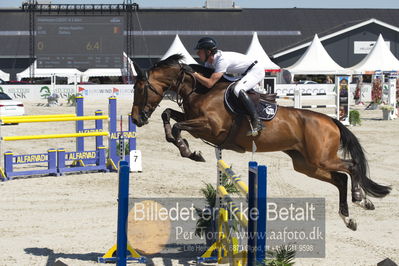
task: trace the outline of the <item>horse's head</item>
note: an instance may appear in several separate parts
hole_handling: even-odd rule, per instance
[[[140,69],[135,63],[135,67],[137,74],[136,82],[134,88],[134,100],[132,110],[131,112],[132,120],[138,127],[142,126],[148,123],[148,120],[153,112],[159,104],[163,98],[165,90],[174,89],[174,87],[179,86],[181,82],[176,82],[179,78],[179,76],[182,72],[182,65],[178,62],[183,59],[183,56],[177,54],[171,56],[164,60],[157,63],[146,73]]]

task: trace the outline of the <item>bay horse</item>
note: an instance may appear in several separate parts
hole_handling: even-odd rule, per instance
[[[134,100],[131,113],[132,121],[139,127],[145,125],[153,112],[164,97],[166,91],[176,92],[177,102],[184,112],[178,111],[168,108],[163,111],[162,116],[166,140],[172,143],[179,149],[181,156],[197,161],[205,161],[200,152],[192,152],[187,141],[180,136],[183,129],[196,138],[200,138],[206,142],[222,148],[241,152],[252,151],[253,140],[257,147],[257,152],[265,152],[282,151],[291,157],[295,170],[306,175],[335,185],[339,192],[339,214],[347,227],[353,230],[357,230],[357,224],[355,220],[349,217],[347,198],[347,175],[351,176],[352,201],[365,209],[374,210],[373,204],[365,195],[381,198],[389,194],[391,187],[378,184],[368,178],[368,164],[363,149],[355,135],[339,121],[326,115],[308,110],[279,106],[275,119],[264,122],[265,128],[255,137],[245,135],[250,128],[249,122],[245,119],[237,120],[233,114],[226,110],[224,103],[224,94],[230,82],[218,82],[208,92],[198,89],[199,85],[192,74],[192,69],[184,64],[180,63],[183,57],[177,53],[156,64],[145,73],[136,65],[135,67],[138,74],[134,88]],[[345,158],[340,158],[338,154],[341,147]],[[175,124],[171,125],[170,119],[176,120]]]

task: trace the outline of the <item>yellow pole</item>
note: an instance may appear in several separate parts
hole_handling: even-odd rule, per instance
[[[231,198],[226,190],[223,186],[218,186],[218,192],[221,197],[225,200],[231,212],[238,222],[246,229],[248,226],[248,220],[244,213],[242,213],[234,202],[232,198]]]
[[[108,136],[108,132],[91,132],[87,133],[76,133],[58,134],[38,135],[17,136],[12,136],[2,137],[2,140],[7,141],[27,140],[36,139],[44,139],[63,138],[69,138],[84,137],[103,136]]]
[[[0,117],[0,120],[4,120],[23,119],[21,120],[27,119],[44,118],[49,118],[66,117],[76,117],[76,114],[53,114],[51,115],[31,115],[13,116],[4,116]]]
[[[240,192],[244,197],[247,197],[248,191],[248,187],[246,183],[242,181],[240,177],[236,174],[233,171],[223,160],[219,160],[218,162],[218,166],[220,170],[228,176],[233,182],[235,186]]]
[[[101,120],[108,119],[108,116],[104,115],[102,116],[85,116],[65,117],[57,117],[43,118],[23,119],[5,119],[1,118],[2,123],[8,124],[11,123],[24,123],[43,122],[53,122],[72,121],[91,120]]]

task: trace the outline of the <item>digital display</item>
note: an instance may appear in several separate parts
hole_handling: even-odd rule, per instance
[[[76,68],[83,70],[90,68],[121,68],[123,65],[122,57],[124,44],[124,18],[121,16],[104,16],[100,17],[88,16],[36,16],[36,23],[35,52],[37,58],[37,68]]]

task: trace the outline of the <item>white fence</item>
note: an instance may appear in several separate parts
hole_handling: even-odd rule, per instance
[[[336,93],[335,84],[276,84],[275,88],[275,92],[279,96],[294,95],[295,88],[298,88],[302,94],[308,94],[317,95],[318,93],[322,93],[331,94]],[[363,102],[371,102],[371,93],[372,85],[370,84],[364,83],[361,88],[361,98]],[[353,100],[355,93],[356,88],[356,84],[350,84],[350,91],[352,96],[351,100]],[[354,101],[351,102],[354,103]]]

